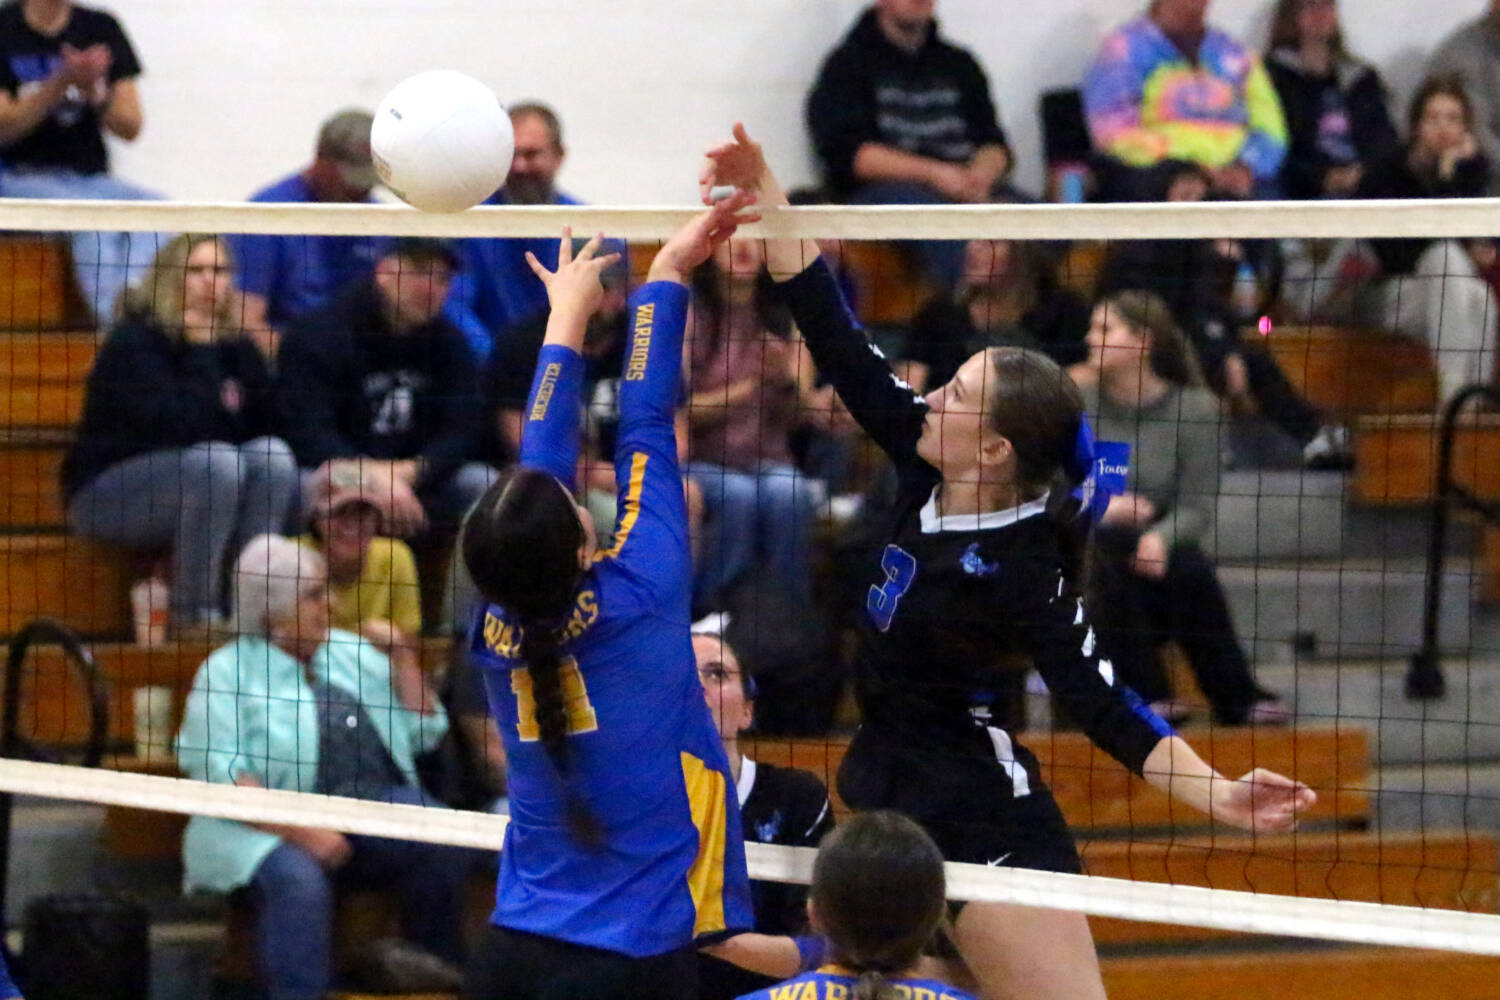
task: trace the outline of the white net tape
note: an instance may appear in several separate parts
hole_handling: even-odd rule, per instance
[[[1076,911],[1090,915],[1286,936],[1500,955],[1500,916],[1348,901],[1317,899],[951,863],[946,865],[948,896],[957,900],[997,902]],[[366,835],[496,850],[502,842],[507,818],[483,813],[387,804],[302,793],[210,784],[183,779],[0,759],[0,790],[19,794],[253,822],[308,826]],[[813,849],[746,844],[749,872],[752,878],[806,884],[811,876]]]
[[[1324,237],[1486,237],[1500,234],[1500,199],[1456,199],[1441,201],[1346,201],[1080,205],[990,205],[849,207],[813,206],[768,210],[762,223],[741,230],[748,237],[788,236],[870,240],[991,237],[1013,239],[1142,239]],[[700,209],[693,207],[512,206],[484,207],[450,215],[425,213],[395,205],[195,203],[120,201],[61,201],[0,199],[0,231],[71,231],[80,230],[458,237],[554,237],[562,225],[571,224],[579,235],[599,231],[623,239],[665,239]]]

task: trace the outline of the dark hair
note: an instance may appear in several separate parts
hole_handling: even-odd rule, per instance
[[[518,658],[524,661],[531,680],[539,740],[565,784],[569,830],[580,841],[591,846],[600,840],[598,825],[571,788],[571,763],[567,737],[566,704],[561,682],[561,648],[564,628],[582,575],[577,554],[585,536],[574,501],[566,488],[547,472],[521,466],[514,466],[501,473],[469,513],[462,530],[461,547],[464,562],[479,593],[511,614],[520,644]]]
[[[1462,75],[1455,73],[1441,73],[1427,77],[1418,88],[1410,103],[1408,113],[1408,141],[1414,141],[1419,124],[1428,102],[1435,96],[1448,96],[1458,101],[1462,107],[1466,126],[1472,130],[1474,126],[1474,108]]]
[[[692,270],[690,281],[695,311],[695,337],[707,334],[715,339],[723,328],[728,306],[725,286],[730,277],[712,258]],[[753,306],[757,320],[763,329],[783,338],[790,335],[792,324],[789,311],[783,304],[767,267],[763,264],[755,278]]]
[[[814,864],[809,896],[835,962],[861,975],[852,995],[857,1000],[884,1000],[898,996],[885,977],[914,965],[942,926],[946,912],[946,885],[941,852],[925,831],[912,820],[888,810],[858,813],[823,840]]]
[[[430,237],[402,237],[394,240],[383,256],[394,257],[420,268],[438,264],[444,265],[451,271],[457,270],[461,264],[457,251],[448,241]]]
[[[535,117],[541,120],[548,131],[554,147],[561,150],[563,145],[562,128],[560,118],[550,106],[535,100],[528,100],[511,105],[508,109],[508,114],[512,121],[524,117]]]
[[[1117,315],[1137,333],[1149,336],[1148,362],[1153,372],[1165,380],[1179,386],[1203,386],[1205,382],[1196,352],[1165,302],[1159,295],[1148,291],[1128,289],[1110,293],[1099,301],[1107,310]]]
[[[1305,0],[1278,0],[1272,19],[1269,40],[1268,52],[1278,49],[1299,49],[1301,45],[1301,36],[1297,24],[1297,16],[1301,7]],[[1347,58],[1348,54],[1343,38],[1341,28],[1336,28],[1330,43],[1330,49],[1336,57]]]

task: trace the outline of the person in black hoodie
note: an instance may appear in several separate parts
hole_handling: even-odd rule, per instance
[[[180,635],[193,626],[213,627],[225,612],[225,566],[251,536],[280,530],[296,497],[297,471],[290,447],[276,435],[280,423],[266,360],[238,325],[229,251],[215,236],[180,235],[168,243],[158,255],[148,278],[128,294],[123,317],[105,339],[88,380],[84,412],[77,439],[60,470],[69,526],[79,534],[136,548],[172,547],[171,622]]]
[[[1358,320],[1395,329],[1425,339],[1436,356],[1443,400],[1471,381],[1492,381],[1496,314],[1494,293],[1481,274],[1495,265],[1496,251],[1493,240],[1373,239],[1369,242],[1384,278],[1368,289],[1359,306]],[[1485,194],[1490,163],[1475,138],[1473,107],[1460,77],[1435,75],[1424,82],[1411,102],[1408,145],[1370,166],[1357,191],[1361,198],[1398,199],[1479,197]]]
[[[449,534],[497,475],[491,467],[473,459],[481,452],[478,368],[460,331],[442,316],[442,306],[458,260],[445,242],[410,237],[396,242],[377,264],[375,275],[353,281],[329,305],[291,326],[280,349],[278,379],[288,420],[286,436],[303,470],[315,470],[331,459],[367,457],[390,489],[393,534],[410,535],[430,525]]]
[[[1374,68],[1352,56],[1345,47],[1340,28],[1336,0],[1279,0],[1274,14],[1266,66],[1287,120],[1290,144],[1281,179],[1288,198],[1304,199],[1353,197],[1368,166],[1398,150],[1401,142],[1390,115],[1384,83]]]
[[[806,104],[806,122],[830,192],[839,199],[871,204],[983,203],[1002,190],[1013,162],[982,68],[971,54],[939,37],[933,11],[935,0],[876,0],[824,62]],[[921,241],[917,249],[924,268],[941,289],[952,288],[962,268],[963,243],[951,241]]]

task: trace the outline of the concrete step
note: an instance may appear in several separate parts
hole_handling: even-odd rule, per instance
[[[1258,682],[1294,704],[1298,725],[1359,725],[1367,730],[1372,757],[1378,764],[1457,763],[1479,759],[1500,759],[1500,659],[1449,657],[1443,662],[1448,694],[1439,701],[1409,701],[1403,693],[1408,664],[1405,659],[1347,660],[1332,663],[1306,662],[1258,666],[1256,673]]]
[[[1405,830],[1463,830],[1473,834],[1500,834],[1500,762],[1478,762],[1467,764],[1414,764],[1383,767],[1371,773],[1369,791],[1375,803],[1375,823],[1382,832]]]
[[[1343,552],[1346,478],[1342,473],[1288,471],[1249,471],[1227,471],[1221,479],[1214,544],[1220,562],[1241,560],[1335,558]]]
[[[13,808],[5,920],[10,927],[20,925],[28,900],[41,895],[96,892],[102,857],[99,847],[99,838],[104,816],[103,806],[17,798]]]
[[[1405,657],[1420,643],[1426,564],[1420,559],[1372,559],[1220,566],[1219,573],[1239,635],[1256,662],[1288,662],[1294,650],[1317,659]],[[1464,565],[1451,564],[1444,574],[1439,639],[1442,649],[1460,651],[1469,648],[1473,595],[1479,578]]]

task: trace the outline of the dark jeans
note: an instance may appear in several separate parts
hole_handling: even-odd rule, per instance
[[[487,936],[470,961],[463,996],[464,1000],[632,1000],[649,997],[653,1000],[695,1000],[698,996],[698,957],[692,948],[649,957],[639,958],[492,925]]]
[[[1179,643],[1217,721],[1232,724],[1242,723],[1255,703],[1272,697],[1255,683],[1246,657],[1238,642],[1224,593],[1217,579],[1214,563],[1194,545],[1179,545],[1170,552],[1165,576],[1158,581],[1134,573],[1127,563],[1138,535],[1131,530],[1099,529],[1091,586],[1091,610],[1101,649],[1114,665],[1116,677],[1150,703],[1173,696],[1159,649],[1167,640]]]
[[[1258,344],[1230,343],[1226,341],[1205,342],[1200,349],[1200,360],[1211,387],[1222,396],[1226,386],[1225,365],[1230,354],[1237,354],[1245,365],[1249,389],[1264,417],[1301,445],[1305,445],[1314,438],[1323,422],[1322,416],[1294,387],[1269,352]]]
[[[410,941],[460,967],[463,961],[461,917],[466,877],[480,852],[445,845],[349,835],[353,856],[343,868],[330,874],[305,850],[284,841],[262,861],[248,887],[257,914],[257,944],[269,1000],[322,1000],[330,985],[335,888],[339,886],[394,889],[398,899],[403,932]],[[416,788],[393,788],[388,801],[404,804],[423,804]]]

